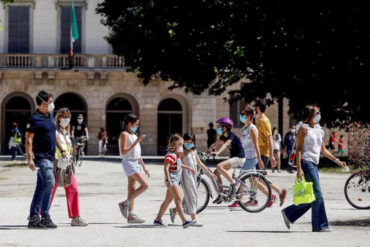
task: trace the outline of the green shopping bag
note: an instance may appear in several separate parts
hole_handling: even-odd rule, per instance
[[[305,178],[303,176],[302,178],[298,178],[295,180],[295,184],[293,186],[293,201],[295,205],[306,204],[310,203],[314,201],[315,201],[315,196],[313,190],[313,183],[311,182],[306,182]]]

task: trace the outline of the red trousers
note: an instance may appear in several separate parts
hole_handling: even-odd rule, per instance
[[[78,189],[76,179],[74,173],[72,173],[72,182],[70,186],[64,187],[67,201],[67,205],[69,218],[75,218],[80,216],[79,209],[79,202]],[[51,206],[56,191],[58,186],[57,181],[57,179],[55,179],[55,184],[53,190],[51,199],[50,204]]]

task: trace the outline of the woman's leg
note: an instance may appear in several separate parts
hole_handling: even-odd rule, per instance
[[[186,219],[183,209],[182,204],[182,199],[179,187],[176,185],[177,186],[172,186],[171,193],[176,205],[176,210],[180,217],[183,223],[185,223]]]
[[[171,189],[168,185],[167,188],[168,186],[165,199],[161,205],[158,213],[156,219],[158,220],[162,218],[164,214],[168,207],[168,206],[171,202],[173,198],[172,197]]]
[[[128,177],[128,198],[127,198],[130,202],[130,204],[129,211],[133,211],[134,207],[134,202],[135,198],[136,198],[146,190],[148,189],[148,183],[140,172],[137,173]],[[139,186],[136,190],[136,181],[140,184],[140,188]]]
[[[72,181],[70,186],[64,187],[66,195],[68,212],[69,218],[76,218],[80,216],[79,209],[79,197],[77,184],[76,179],[74,173],[72,173],[72,177],[71,179]]]

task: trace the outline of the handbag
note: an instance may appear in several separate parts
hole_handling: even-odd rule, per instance
[[[293,201],[295,205],[306,204],[308,204],[316,200],[313,190],[313,183],[311,182],[306,182],[305,178],[303,177],[301,178],[296,178],[295,183],[293,186]]]

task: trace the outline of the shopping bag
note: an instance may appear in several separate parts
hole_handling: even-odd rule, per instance
[[[311,182],[306,182],[305,178],[303,176],[302,178],[298,178],[295,180],[295,184],[293,186],[293,201],[295,205],[306,204],[313,202],[316,199],[313,190],[313,183]]]

